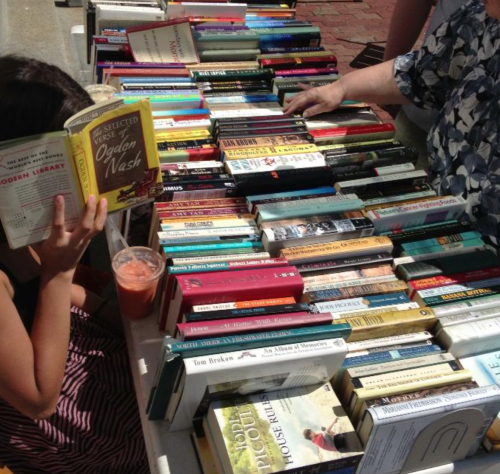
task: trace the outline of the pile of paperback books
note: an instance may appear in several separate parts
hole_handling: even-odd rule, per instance
[[[335,82],[339,77],[334,52],[322,49],[320,29],[295,18],[293,2],[248,3],[132,2],[89,0],[86,10],[90,57],[97,81],[115,85],[118,98],[126,103],[150,99],[163,175],[163,195],[154,203],[148,243],[165,257],[168,266],[158,296],[158,329],[166,332],[155,380],[146,409],[151,420],[165,420],[171,430],[190,429],[203,472],[220,474],[297,472],[383,474],[415,471],[460,460],[475,453],[482,442],[487,449],[500,448],[500,393],[497,361],[500,357],[500,260],[471,222],[462,221],[467,202],[459,196],[438,196],[427,182],[426,172],[415,168],[417,152],[394,139],[394,125],[382,122],[367,103],[345,102],[337,110],[308,119],[283,114],[282,103],[300,90],[299,82],[317,86]],[[151,42],[151,38],[175,38],[169,42]]]

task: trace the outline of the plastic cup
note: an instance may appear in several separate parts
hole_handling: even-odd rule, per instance
[[[112,267],[115,277],[119,305],[121,313],[126,317],[132,319],[141,319],[149,316],[152,312],[154,307],[155,297],[159,280],[163,273],[165,268],[165,263],[162,257],[156,252],[149,248],[137,246],[124,249],[115,255],[112,261]]]

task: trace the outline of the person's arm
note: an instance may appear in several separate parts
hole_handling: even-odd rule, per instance
[[[300,110],[304,111],[303,116],[308,117],[332,110],[338,107],[342,101],[351,100],[364,101],[381,105],[386,104],[404,104],[409,103],[408,99],[401,93],[395,81],[393,72],[394,59],[380,64],[349,73],[334,83],[325,86],[309,89],[295,95],[286,105],[284,110],[285,114],[292,114]]]
[[[394,8],[384,53],[384,62],[411,51],[419,37],[425,24],[435,0],[398,0]]]
[[[27,416],[34,419],[47,418],[54,412],[60,392],[64,375],[69,343],[71,291],[72,280],[76,266],[91,238],[103,229],[106,213],[106,203],[104,199],[97,207],[93,196],[89,200],[84,215],[74,231],[66,232],[64,222],[64,200],[62,196],[57,196],[54,202],[54,215],[51,234],[47,240],[39,246],[37,252],[41,260],[41,269],[40,288],[31,335],[28,335],[12,300],[13,290],[7,277],[0,272],[0,329],[0,397]]]
[[[336,418],[330,425],[328,428],[326,428],[325,432],[331,435],[335,434],[331,432],[331,430],[336,423],[338,422],[338,418]]]

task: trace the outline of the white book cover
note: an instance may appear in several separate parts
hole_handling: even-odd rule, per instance
[[[360,278],[356,280],[352,280],[340,282],[334,282],[322,284],[314,284],[308,285],[304,287],[304,292],[317,291],[327,290],[331,289],[348,288],[356,286],[395,281],[399,279],[394,275],[382,275],[378,276],[364,278]]]
[[[439,343],[456,357],[466,357],[481,353],[500,349],[500,317],[476,321],[455,325],[444,328],[438,333],[437,338]]]
[[[176,410],[169,406],[169,413],[175,412],[170,420],[170,432],[190,428],[194,416],[207,393],[216,398],[233,396],[313,385],[328,382],[341,366],[347,351],[347,347],[344,339],[328,339],[325,340],[283,345],[232,352],[218,355],[202,356],[185,359],[185,371],[184,386],[177,389],[183,391]]]
[[[446,316],[439,318],[439,323],[442,328],[458,324],[467,323],[473,321],[482,320],[500,316],[500,306],[492,308],[469,312]]]
[[[174,171],[187,170],[202,168],[213,168],[217,167],[222,168],[223,164],[218,161],[198,161],[194,162],[178,163],[161,164],[162,170],[170,170]]]
[[[197,129],[203,129],[211,127],[211,121],[208,119],[190,120],[186,120],[178,121],[171,119],[159,119],[153,121],[155,130],[160,131],[180,130]]]
[[[421,332],[399,335],[389,337],[366,340],[362,341],[348,342],[348,355],[345,357],[356,356],[358,351],[363,351],[374,348],[380,348],[394,345],[395,344],[409,344],[417,342],[429,341],[433,336],[430,332],[426,331]],[[414,309],[420,307],[415,303],[411,303],[413,306],[406,308],[402,308],[399,310],[410,309]],[[389,309],[389,311],[394,311],[394,309]]]
[[[186,19],[180,19],[163,22],[155,25],[146,25],[143,27],[135,27],[127,30],[127,34],[129,42],[135,61],[140,62],[165,63],[179,63],[186,64],[199,62],[197,51],[195,46],[189,21]]]
[[[206,236],[214,235],[218,236],[237,235],[254,235],[258,233],[257,227],[253,226],[242,225],[224,228],[212,228],[173,230],[164,230],[158,233],[158,237],[161,242],[167,243],[168,239],[173,239]]]
[[[226,170],[232,175],[248,173],[254,172],[305,168],[326,166],[325,159],[321,153],[317,152],[313,153],[307,153],[295,155],[287,155],[271,157],[225,161]]]
[[[467,300],[460,302],[440,305],[432,309],[434,313],[438,318],[469,312],[472,309],[476,311],[500,306],[500,295],[492,295],[478,298],[471,300]]]
[[[288,209],[291,207],[295,207],[299,208],[304,207],[308,207],[313,204],[322,204],[331,202],[333,203],[342,202],[350,200],[355,200],[359,201],[358,196],[352,193],[350,194],[337,194],[332,196],[328,196],[315,198],[291,201],[282,201],[267,203],[258,204],[256,208],[260,211],[262,210],[270,211],[276,209]]]
[[[421,400],[398,403],[391,405],[369,408],[358,430],[360,437],[366,441],[365,453],[356,474],[397,474],[418,471],[458,461],[475,454],[487,430],[500,409],[500,388],[496,385],[489,386],[434,396]]]
[[[211,110],[210,114],[213,119],[222,118],[247,117],[268,116],[278,116],[283,115],[282,107],[278,104],[274,107],[271,108],[272,103],[264,103],[268,108],[255,108],[251,109],[231,110]]]
[[[225,255],[213,256],[190,257],[172,258],[173,265],[183,265],[201,263],[244,260],[256,259],[271,258],[270,254],[267,252],[259,252],[257,253],[252,253],[238,254],[230,256]]]
[[[397,181],[404,179],[408,179],[427,178],[427,173],[422,170],[416,170],[403,173],[399,173],[369,178],[365,178],[345,181],[337,182],[342,188],[346,188],[354,186],[363,186],[363,185],[380,183],[384,182]]]

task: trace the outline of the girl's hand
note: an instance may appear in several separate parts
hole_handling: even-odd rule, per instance
[[[345,98],[345,93],[340,80],[335,83],[319,87],[314,87],[304,84],[298,84],[304,91],[297,93],[292,99],[287,99],[284,110],[284,114],[292,114],[298,111],[303,111],[303,117],[307,118],[321,113],[328,112],[338,107]]]
[[[66,231],[65,226],[65,206],[64,197],[59,195],[54,198],[54,211],[51,232],[47,240],[37,246],[35,250],[39,256],[41,261],[42,269],[54,275],[61,274],[66,274],[72,278],[77,265],[81,258],[91,239],[103,229],[107,213],[107,200],[102,198],[97,206],[95,196],[91,195],[88,200],[82,218],[74,230],[70,232]]]

